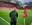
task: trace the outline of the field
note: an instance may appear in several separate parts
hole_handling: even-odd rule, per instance
[[[9,11],[1,10],[0,11],[0,25],[10,25],[10,19],[9,14],[10,12]],[[18,10],[18,16],[17,21],[17,25],[24,25],[24,17],[23,19],[24,10]],[[30,25],[31,24],[32,25],[31,22],[32,24],[32,10],[27,10],[27,14],[28,14],[27,18],[25,18],[25,23],[26,25]]]

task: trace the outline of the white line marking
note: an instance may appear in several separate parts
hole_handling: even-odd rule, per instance
[[[32,25],[32,21],[31,24],[29,25]]]
[[[6,21],[6,20],[1,17],[0,18],[4,21],[9,25],[10,25],[10,23]]]
[[[24,25],[25,25],[25,17],[24,19]]]

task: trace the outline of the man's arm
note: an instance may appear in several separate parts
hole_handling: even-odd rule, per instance
[[[18,13],[16,13],[16,17],[18,17]]]

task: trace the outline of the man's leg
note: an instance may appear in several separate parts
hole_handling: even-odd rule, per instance
[[[13,24],[11,21],[11,25]]]
[[[16,22],[14,22],[14,25],[16,25]]]

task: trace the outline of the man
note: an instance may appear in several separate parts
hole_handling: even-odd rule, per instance
[[[16,18],[18,17],[18,13],[14,10],[15,11],[10,12],[10,15],[9,13],[11,20],[11,25],[16,25]]]

